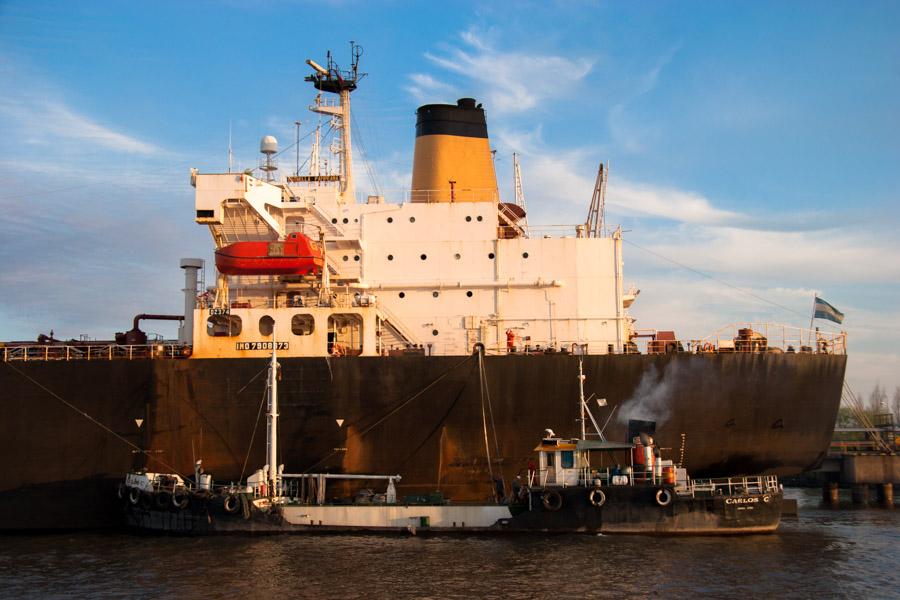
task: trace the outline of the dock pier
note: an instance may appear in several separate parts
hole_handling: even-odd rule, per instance
[[[823,502],[836,507],[840,502],[840,487],[850,488],[852,505],[862,507],[869,506],[874,498],[881,507],[894,508],[894,486],[900,484],[900,448],[898,444],[900,433],[891,413],[874,415],[874,422],[870,427],[848,428],[836,428],[834,438],[827,456],[815,474],[823,481]]]

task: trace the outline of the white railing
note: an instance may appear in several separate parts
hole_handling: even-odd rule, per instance
[[[127,360],[151,358],[185,358],[191,355],[191,346],[171,343],[136,345],[122,345],[114,344],[46,344],[24,345],[8,345],[2,347],[2,357],[4,362],[96,360]]]
[[[717,348],[722,348],[722,342],[733,342],[735,352],[760,351],[760,344],[764,342],[767,348],[778,348],[786,352],[833,354],[846,354],[846,333],[842,331],[837,333],[773,323],[737,323],[726,325],[705,338],[692,341],[701,344],[714,344]],[[741,331],[751,330],[753,336],[741,335]]]
[[[773,475],[760,475],[756,476],[747,476],[723,478],[701,479],[692,479],[683,484],[676,487],[676,492],[680,494],[695,496],[740,495],[759,495],[778,492],[780,488],[777,477]]]

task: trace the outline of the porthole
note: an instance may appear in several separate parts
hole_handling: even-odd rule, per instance
[[[336,217],[331,219],[332,224],[336,224],[338,222]]]
[[[415,217],[412,216],[408,218],[410,223],[414,223],[416,221]]]
[[[353,260],[358,262],[360,260],[360,256],[359,255],[355,255]]]
[[[471,222],[472,221],[472,217],[470,216],[466,216],[465,220],[468,222]]]
[[[387,223],[393,223],[393,218],[391,217],[389,217],[385,220],[387,220]]]
[[[398,296],[402,299],[406,297],[405,292],[399,292]]]
[[[437,329],[432,330],[432,336],[437,336],[439,333]]]
[[[483,219],[483,217],[479,215],[478,217],[477,215],[477,221],[481,222]]]
[[[473,292],[471,291],[467,291],[466,294],[467,297],[471,298],[473,296]]]
[[[345,224],[348,224],[349,223],[349,219],[347,218],[343,218],[342,222]]]
[[[489,253],[488,255],[489,259],[494,259],[495,257],[494,253]]]
[[[529,253],[528,252],[524,252],[522,255],[523,259],[527,259],[529,257]]]
[[[387,257],[388,262],[389,261],[392,261],[394,258],[395,257],[391,254],[390,253]]]
[[[425,254],[421,254],[420,257],[420,259],[424,261],[425,260],[427,259],[427,255]]]
[[[354,218],[354,223],[358,223],[359,219],[358,218]]]
[[[342,258],[345,262],[349,260],[349,257],[346,255],[345,254]]]
[[[438,291],[434,291],[432,294],[432,295],[434,298],[438,298],[439,297],[439,293]]]

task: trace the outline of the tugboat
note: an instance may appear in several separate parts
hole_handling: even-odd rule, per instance
[[[567,439],[556,436],[550,428],[536,449],[539,463],[530,465],[524,486],[518,479],[514,486],[514,501],[510,508],[515,516],[503,525],[507,530],[615,534],[704,535],[772,533],[780,523],[783,493],[775,475],[740,476],[714,479],[690,479],[686,469],[660,458],[660,450],[652,436],[645,432],[635,435],[630,443],[607,441],[584,400],[583,383],[584,377],[579,363],[579,379],[582,383],[579,402],[582,429],[580,438]],[[585,423],[586,414],[590,418],[599,439],[587,440]],[[603,457],[609,457],[610,466],[603,466]]]
[[[637,434],[630,444],[607,441],[584,400],[582,369],[579,361],[581,438],[559,438],[549,428],[537,449],[538,464],[529,466],[525,485],[518,479],[513,485],[512,496],[507,503],[453,504],[439,495],[408,497],[398,502],[395,484],[402,476],[322,473],[285,474],[277,463],[278,373],[274,332],[268,380],[267,449],[269,464],[255,472],[244,484],[214,485],[211,476],[202,472],[200,461],[196,462],[193,482],[179,474],[131,471],[118,488],[127,526],[141,530],[182,534],[311,532],[448,533],[554,532],[693,535],[766,533],[777,530],[781,513],[782,491],[775,476],[764,475],[711,479],[690,479],[685,469],[659,457],[659,449],[648,433]],[[387,482],[384,494],[365,489],[350,498],[328,498],[327,483],[334,480]],[[599,439],[587,440],[584,417],[589,416]],[[610,456],[615,466],[602,466],[603,454]],[[621,453],[627,454],[627,466],[622,468]],[[591,453],[600,454],[595,467]]]

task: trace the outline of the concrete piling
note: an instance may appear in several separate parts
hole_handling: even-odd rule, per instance
[[[840,500],[839,494],[840,490],[838,482],[826,482],[823,486],[823,501],[827,504],[834,506],[838,505]]]
[[[880,504],[886,508],[893,508],[894,504],[893,487],[893,483],[885,483],[878,486],[878,495]]]
[[[853,484],[851,489],[852,501],[854,505],[865,506],[869,503],[869,484],[856,484]]]

